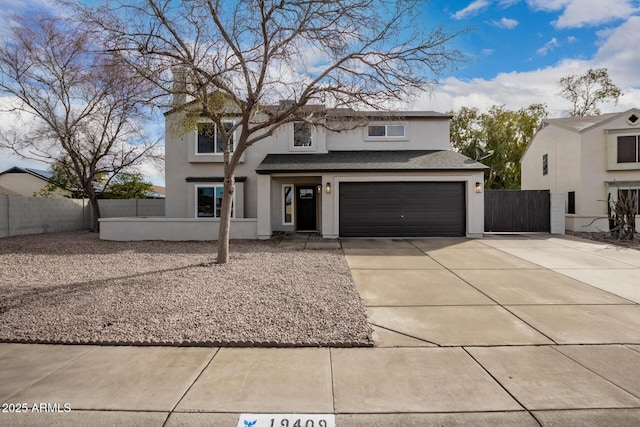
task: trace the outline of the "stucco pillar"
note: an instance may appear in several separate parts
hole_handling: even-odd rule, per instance
[[[322,212],[321,227],[323,238],[327,238],[334,239],[338,238],[337,221],[335,210],[336,206],[335,206],[338,188],[333,175],[322,175]],[[327,194],[327,184],[329,184],[331,188],[331,192]]]
[[[271,176],[267,174],[257,174],[257,233],[258,239],[265,240],[271,238],[272,233],[271,222]]]
[[[479,238],[483,237],[484,229],[484,177],[482,171],[471,176],[471,179],[467,181],[467,237],[472,238]],[[480,183],[480,192],[476,192],[476,183]]]
[[[565,234],[565,203],[566,193],[551,193],[550,206],[550,234]]]

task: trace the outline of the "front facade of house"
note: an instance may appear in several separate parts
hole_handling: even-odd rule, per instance
[[[324,238],[394,236],[482,236],[484,224],[484,201],[481,188],[484,166],[451,150],[449,135],[449,116],[432,112],[357,113],[361,124],[336,131],[349,113],[328,112],[323,127],[300,122],[289,123],[278,128],[272,135],[248,148],[236,171],[232,229],[232,239],[235,224],[255,218],[256,238],[268,238],[277,232],[320,232]],[[201,124],[191,131],[183,132],[179,115],[171,112],[166,115],[165,159],[166,163],[166,217],[215,222],[219,218],[224,175],[221,148],[213,125]]]
[[[621,192],[638,192],[640,188],[640,110],[632,109],[625,112],[606,114],[599,116],[543,120],[541,127],[522,159],[522,189],[538,189],[567,194],[566,204],[567,222],[567,229],[577,231],[589,231],[608,230],[606,201],[609,196],[616,201]]]

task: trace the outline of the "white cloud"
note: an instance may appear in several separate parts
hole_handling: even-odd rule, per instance
[[[622,86],[629,86],[634,85],[640,90],[640,82],[638,78],[638,70],[640,70],[640,56],[637,51],[637,44],[640,39],[640,16],[634,16],[618,27],[596,33],[600,37],[599,48],[593,60],[594,66],[608,68],[609,74],[615,84]],[[640,106],[639,102],[636,106]]]
[[[488,0],[475,0],[470,4],[466,7],[462,9],[451,15],[453,19],[459,20],[467,18],[469,16],[476,14],[483,9],[487,8],[491,2]]]
[[[499,6],[502,8],[506,8],[510,7],[515,4],[516,4],[521,0],[502,0],[499,2]]]
[[[632,0],[608,0],[604,4],[602,0],[527,0],[527,4],[535,11],[544,11],[551,12],[562,11],[558,19],[552,22],[555,27],[560,29],[565,28],[579,28],[585,26],[592,26],[604,24],[621,19],[626,19],[638,12],[640,8],[635,7]]]
[[[508,29],[512,29],[518,26],[519,22],[516,20],[503,17],[498,21],[492,21],[493,25],[498,27]]]
[[[640,57],[634,49],[640,37],[640,17],[635,16],[616,28],[599,32],[600,41],[597,53],[591,59],[565,59],[551,66],[531,71],[501,73],[492,79],[482,79],[462,80],[452,77],[442,80],[432,93],[423,95],[409,106],[410,109],[443,111],[456,110],[463,106],[487,109],[494,105],[503,105],[511,109],[523,108],[535,103],[546,103],[551,117],[566,116],[566,111],[569,107],[568,102],[559,96],[558,80],[563,77],[573,74],[583,74],[590,68],[606,67],[613,82],[621,88],[624,94],[617,105],[610,103],[599,106],[604,113],[622,111],[640,107],[640,84],[637,71],[640,67]]]
[[[568,36],[566,40],[567,42],[567,43],[571,44],[576,42],[579,40],[576,37],[572,36]]]
[[[554,36],[549,42],[545,43],[543,47],[540,48],[535,52],[539,55],[543,56],[547,54],[547,53],[555,48],[560,46],[560,44]]]

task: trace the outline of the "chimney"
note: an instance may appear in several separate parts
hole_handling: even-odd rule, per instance
[[[187,68],[182,66],[174,66],[171,70],[173,75],[172,90],[172,105],[174,108],[183,105],[187,103]]]

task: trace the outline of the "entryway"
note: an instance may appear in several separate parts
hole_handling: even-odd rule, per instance
[[[317,205],[316,186],[296,186],[296,231],[317,231]]]

